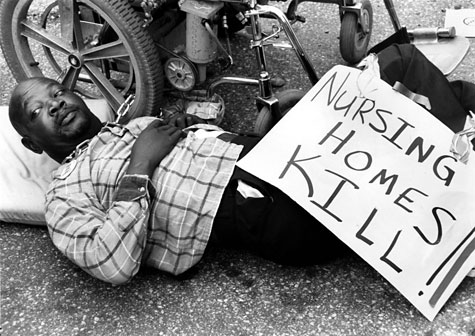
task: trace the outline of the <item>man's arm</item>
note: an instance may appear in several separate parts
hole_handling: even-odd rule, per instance
[[[130,163],[126,175],[144,175],[151,177],[155,169],[161,161],[184,135],[182,129],[204,121],[196,116],[185,114],[175,114],[172,118],[162,121],[158,119],[150,124],[139,136],[132,149]]]
[[[131,154],[130,163],[126,173],[126,175],[145,175],[150,178],[152,176],[153,172],[160,162],[171,150],[176,144],[183,134],[180,128],[166,124],[165,124],[160,120],[156,120],[149,125],[140,135],[133,146]]]
[[[129,201],[116,201],[107,209],[103,208],[95,196],[88,194],[88,190],[71,192],[62,187],[51,189],[47,195],[46,219],[53,244],[73,262],[95,278],[114,284],[126,283],[138,272],[146,242],[147,234],[147,224],[149,217],[150,196],[147,190],[141,196]]]
[[[177,127],[168,125],[157,120],[153,122],[139,135],[132,148],[130,163],[110,204],[105,204],[97,193],[102,181],[88,181],[70,184],[60,182],[54,183],[47,194],[46,218],[53,242],[60,251],[81,268],[98,279],[115,284],[126,283],[138,272],[146,244],[148,219],[150,215],[150,205],[153,187],[149,181],[156,167],[175,145],[182,135],[182,131]]]

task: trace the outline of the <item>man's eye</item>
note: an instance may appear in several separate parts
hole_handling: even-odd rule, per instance
[[[56,97],[63,95],[65,91],[64,89],[60,89],[56,91],[54,95]]]
[[[33,119],[37,117],[39,114],[41,109],[39,108],[35,108],[37,109],[32,110],[31,114],[31,118]]]

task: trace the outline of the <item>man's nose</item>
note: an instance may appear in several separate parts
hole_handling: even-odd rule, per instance
[[[57,113],[60,109],[64,107],[65,103],[64,100],[60,99],[51,99],[49,103],[49,113],[52,115]]]

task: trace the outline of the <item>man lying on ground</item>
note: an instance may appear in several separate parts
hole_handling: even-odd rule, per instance
[[[32,78],[19,84],[12,93],[9,110],[10,119],[26,147],[37,153],[45,152],[60,164],[46,196],[46,220],[51,238],[55,246],[72,261],[94,277],[115,284],[126,283],[137,273],[142,264],[175,274],[183,273],[200,261],[209,243],[244,249],[279,263],[297,265],[321,263],[349,252],[347,248],[319,222],[279,190],[236,167],[235,163],[260,140],[256,137],[237,135],[219,130],[190,115],[178,115],[168,121],[150,117],[135,118],[125,126],[111,123],[102,124],[79,97],[54,80],[43,78]],[[380,76],[392,86],[397,80],[414,92],[429,98],[432,108],[430,112],[455,132],[462,129],[469,111],[475,108],[475,85],[460,81],[449,83],[443,74],[412,45],[394,45],[379,53]]]

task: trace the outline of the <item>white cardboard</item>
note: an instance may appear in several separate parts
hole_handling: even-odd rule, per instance
[[[358,70],[343,66],[335,66],[306,95],[264,138],[251,152],[237,163],[240,167],[281,189],[333,232],[397,288],[423,315],[432,320],[475,263],[473,251],[475,247],[475,166],[475,156],[465,165],[453,158],[449,150],[453,132],[420,106],[395,91],[379,78],[369,79]]]

